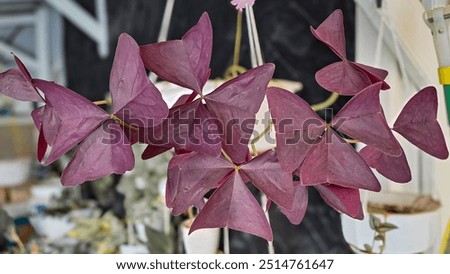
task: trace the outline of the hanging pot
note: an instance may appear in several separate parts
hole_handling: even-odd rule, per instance
[[[374,241],[375,231],[371,226],[370,219],[371,214],[383,222],[394,225],[398,227],[385,233],[385,244],[383,253],[399,254],[426,253],[435,253],[438,245],[440,236],[440,223],[441,219],[440,214],[441,204],[427,196],[405,193],[384,193],[369,198],[368,211],[362,221],[356,220],[351,218],[346,215],[341,216],[343,234],[347,242],[357,251],[366,250],[367,245],[371,246],[374,242],[373,253],[379,253],[381,249],[381,241]]]

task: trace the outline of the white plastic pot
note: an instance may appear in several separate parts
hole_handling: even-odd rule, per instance
[[[199,229],[188,235],[190,227],[189,226],[189,220],[186,221],[180,226],[184,247],[187,254],[215,254],[219,248],[220,236],[220,228],[206,229]]]
[[[426,212],[407,214],[390,213],[386,214],[373,214],[382,221],[396,225],[398,228],[390,231],[386,233],[386,245],[383,253],[394,254],[430,253],[434,252],[434,250],[439,240],[440,230],[440,207],[438,209]],[[364,250],[364,244],[371,245],[374,237],[374,230],[371,229],[369,221],[369,214],[365,213],[365,218],[361,221],[353,219],[343,214],[341,217],[343,234],[348,243],[360,249]],[[369,199],[379,204],[381,203],[392,204],[392,203],[410,205],[417,196],[412,194],[388,193],[384,193]],[[375,246],[373,252],[379,252],[379,247]]]

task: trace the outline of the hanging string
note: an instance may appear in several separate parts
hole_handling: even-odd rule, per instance
[[[250,11],[247,6],[245,9],[247,26],[250,48],[250,55],[252,68],[257,67],[258,64],[256,55],[255,44],[254,38],[253,29],[251,26],[252,22],[250,17]]]
[[[262,52],[257,29],[256,24],[253,8],[252,6],[247,5],[246,9],[250,10],[249,11],[250,19],[250,24],[252,31],[253,38],[256,54],[257,67],[263,65],[264,62],[262,56]]]
[[[158,37],[157,42],[159,42],[167,40],[169,31],[170,23],[173,13],[173,9],[175,1],[176,0],[167,0],[164,12],[160,30]],[[155,82],[157,79],[157,75],[150,71],[149,78],[151,82]]]
[[[229,228],[227,227],[226,226],[223,230],[223,234],[224,254],[230,254],[230,247],[229,232]]]
[[[260,195],[261,200],[261,204],[266,216],[267,220],[269,223],[270,225],[270,220],[269,211],[267,207],[268,200],[266,195],[262,192],[261,193],[261,197]],[[268,241],[268,254],[275,254],[275,250],[274,248],[273,241]]]

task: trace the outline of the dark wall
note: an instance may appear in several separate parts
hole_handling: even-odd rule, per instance
[[[320,88],[314,80],[315,71],[338,59],[331,51],[312,36],[309,30],[310,25],[316,27],[337,8],[343,9],[346,20],[347,43],[348,55],[351,60],[354,55],[354,2],[346,0],[312,0],[308,1],[292,0],[256,0],[255,13],[264,55],[265,61],[275,63],[276,67],[275,77],[301,81],[305,88],[298,94],[311,103],[317,103],[328,97],[329,93]],[[156,41],[160,27],[165,0],[109,0],[108,9],[110,25],[110,43],[112,51],[110,56],[103,60],[97,56],[96,45],[70,24],[66,23],[66,52],[69,87],[92,100],[100,100],[108,89],[108,79],[117,38],[124,31],[133,36],[139,44],[151,43]],[[341,253],[350,251],[342,236],[339,215],[325,204],[315,190],[311,189],[309,207],[303,223],[298,226],[292,226],[274,207],[271,213],[277,253]],[[212,65],[212,77],[221,76],[232,62],[235,32],[236,11],[232,7],[229,0],[177,0],[175,6],[169,35],[169,39],[179,38],[196,23],[203,11],[208,11],[215,31]],[[265,242],[246,234],[232,233],[232,253],[266,253]],[[244,31],[241,58],[241,64],[250,68],[247,37]],[[79,0],[80,4],[92,9],[92,0]],[[342,98],[335,104],[335,108],[340,108],[346,100]]]

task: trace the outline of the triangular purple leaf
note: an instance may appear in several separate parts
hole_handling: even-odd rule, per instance
[[[100,126],[83,141],[75,154],[62,174],[61,181],[64,186],[74,186],[79,185],[87,181],[92,181],[113,173],[118,174],[122,174],[133,169],[134,165],[134,156],[130,144],[119,125],[111,121],[107,121]]]
[[[369,167],[366,163],[354,149],[354,148],[343,140],[330,128],[324,134],[320,143],[311,148],[302,165],[300,171],[301,184],[305,186],[314,186],[328,183],[350,188],[360,188],[375,191],[381,191],[381,186]]]
[[[43,101],[35,89],[31,84],[24,76],[22,72],[17,68],[12,68],[0,74],[0,94],[13,98],[17,100],[24,101],[41,102]]]
[[[87,137],[90,133],[109,117],[107,113],[85,98],[74,92],[64,87],[51,82],[33,79],[33,83],[45,94],[47,104],[45,108],[42,124],[45,138],[52,149],[44,165],[49,165]]]
[[[310,105],[298,96],[280,88],[271,87],[267,89],[267,96],[269,107],[276,131],[277,153],[281,166],[285,171],[292,172],[299,167],[306,156],[308,149],[319,141],[319,137],[323,133],[325,126],[325,122],[311,109]]]
[[[437,98],[437,90],[433,87],[426,87],[412,97],[405,106],[394,124],[393,129],[399,133],[409,141],[420,149],[437,158],[442,159],[447,159],[449,155],[442,130],[436,119],[438,103]]]
[[[376,169],[380,174],[389,179],[396,182],[401,183],[406,183],[412,180],[411,171],[404,152],[400,156],[396,157],[390,156],[381,152],[374,148],[369,146],[366,146],[359,152],[362,158],[367,162],[369,166]]]
[[[256,157],[248,163],[240,166],[240,172],[243,172],[257,188],[267,195],[267,197],[281,207],[288,209],[292,209],[293,205],[293,196],[294,188],[292,176],[292,173],[283,171],[277,159],[277,155],[275,151],[270,150]]]
[[[353,64],[346,60],[333,63],[327,66],[316,72],[315,77],[318,84],[325,89],[331,92],[335,92],[344,95],[353,95],[357,94],[362,90],[371,84],[370,78],[363,72],[359,69],[355,68]]]
[[[132,37],[124,33],[119,38],[110,78],[110,86],[113,108],[113,113],[126,122],[132,123],[127,118],[132,117],[133,121],[140,126],[146,127],[158,125],[168,114],[168,109],[159,91],[149,80],[140,55],[139,47]]]
[[[353,62],[349,62],[358,68],[364,71],[364,72],[369,78],[372,84],[380,82],[382,82],[381,90],[385,90],[390,88],[390,86],[384,81],[388,75],[388,72],[385,70],[369,66],[359,63]]]
[[[217,130],[217,126],[214,119],[209,112],[201,102],[201,99],[196,101],[173,108],[169,111],[169,117],[163,121],[160,125],[143,131],[144,136],[140,136],[140,141],[149,144],[142,156],[143,159],[147,159],[157,155],[173,147],[184,150],[201,152],[216,157],[220,156],[221,149],[221,137]]]
[[[246,159],[248,152],[248,143],[253,132],[255,117],[264,99],[267,86],[272,78],[274,71],[274,64],[266,64],[261,66],[254,68],[225,83],[219,87],[213,92],[207,95],[205,99],[208,109],[215,117],[221,121],[219,129],[224,136],[222,146],[226,153],[237,163],[243,163]]]
[[[166,202],[168,206],[173,208],[172,215],[179,215],[183,213],[193,205],[212,189],[217,187],[218,182],[228,174],[234,170],[234,165],[222,157],[216,158],[203,154],[192,152],[193,153],[178,155],[174,156],[169,164],[167,185],[166,186]]]
[[[401,148],[388,125],[385,118],[381,107],[379,95],[380,91],[381,83],[377,83],[370,86],[352,98],[339,112],[332,121],[332,126],[337,130],[350,136],[351,137],[376,148],[383,152],[393,156],[399,156],[402,152]]]
[[[344,27],[343,15],[342,11],[338,9],[333,12],[317,29],[310,28],[314,36],[319,40],[324,43],[339,56],[343,59],[346,59],[346,43]]]
[[[319,192],[323,200],[329,205],[339,212],[344,213],[353,218],[361,220],[364,218],[363,213],[362,207],[360,199],[360,194],[358,189],[346,188],[338,186],[325,184],[327,185],[320,185],[315,187]]]
[[[236,230],[255,235],[265,239],[269,242],[273,240],[272,230],[261,207],[246,186],[239,174],[236,171],[224,184],[217,189],[195,219],[190,229],[190,233],[198,229],[205,228],[222,228],[227,227]]]
[[[176,40],[147,45],[141,47],[141,55],[145,66],[160,77],[170,82],[193,90],[201,94],[203,87],[209,76],[209,66],[211,58],[212,48],[212,26],[208,14],[204,13],[196,25],[187,32],[181,40]]]
[[[290,210],[284,208],[280,208],[281,212],[285,215],[292,224],[296,225],[300,224],[304,217],[307,209],[308,203],[308,192],[307,188],[299,184],[294,187],[294,199],[293,208]]]

